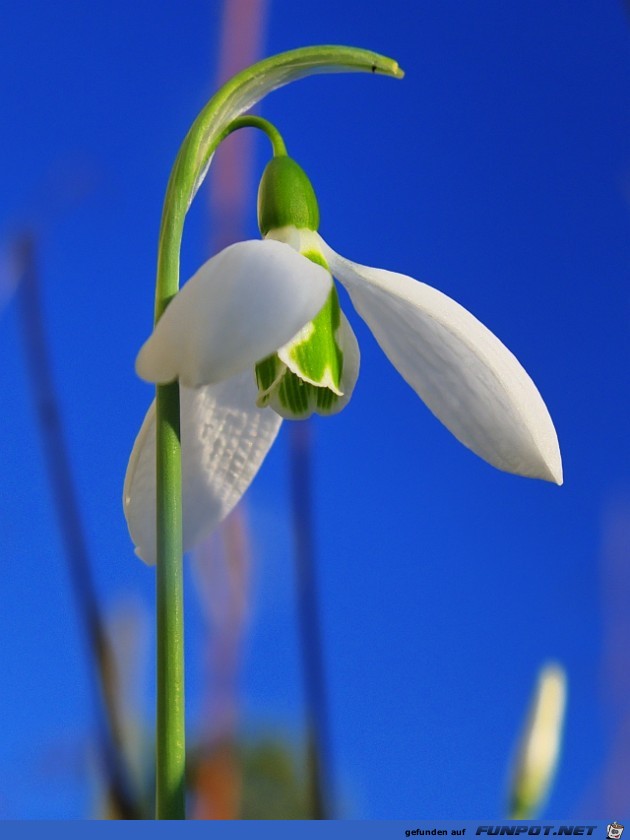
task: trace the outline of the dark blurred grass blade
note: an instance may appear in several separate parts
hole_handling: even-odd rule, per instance
[[[28,369],[42,438],[48,475],[66,556],[77,613],[85,635],[90,659],[90,673],[94,676],[91,687],[97,720],[99,747],[113,807],[122,819],[141,818],[130,791],[127,770],[121,755],[121,732],[117,701],[117,683],[113,656],[104,628],[93,583],[88,552],[68,457],[59,409],[48,354],[40,298],[35,239],[28,231],[16,239],[14,247],[18,277],[18,300],[20,308]]]
[[[318,603],[318,594],[315,567],[315,553],[312,504],[311,452],[312,447],[311,426],[309,421],[289,423],[290,445],[291,499],[295,552],[298,616],[302,653],[304,689],[307,717],[307,769],[314,819],[331,819],[334,811],[327,700]]]

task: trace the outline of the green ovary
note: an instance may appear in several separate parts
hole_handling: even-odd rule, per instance
[[[340,387],[343,365],[343,354],[336,339],[340,324],[340,309],[336,289],[333,287],[325,304],[313,321],[306,325],[292,341],[276,353],[267,357],[257,364],[255,370],[259,394],[257,401],[259,407],[270,406],[285,419],[303,419],[314,413],[325,415],[340,411],[339,400],[344,395]]]

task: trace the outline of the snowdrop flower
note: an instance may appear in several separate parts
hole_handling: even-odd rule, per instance
[[[439,420],[467,447],[500,470],[562,484],[561,456],[553,423],[536,386],[511,352],[472,314],[443,293],[408,276],[351,262],[337,254],[318,234],[319,215],[313,187],[302,169],[287,155],[276,155],[267,166],[259,189],[259,224],[265,240],[244,242],[230,246],[203,265],[174,298],[137,357],[138,376],[152,383],[180,382],[183,487],[184,551],[198,543],[226,516],[248,487],[276,436],[283,418],[299,419],[313,414],[335,414],[348,403],[359,373],[359,347],[348,320],[340,309],[333,276],[346,288],[352,303],[393,365]],[[155,415],[150,408],[134,446],[125,480],[124,507],[137,555],[149,563],[155,562]]]

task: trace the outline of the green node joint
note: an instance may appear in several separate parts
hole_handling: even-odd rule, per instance
[[[302,168],[291,158],[284,154],[273,158],[266,166],[258,189],[258,222],[261,233],[264,237],[271,230],[292,226],[298,229],[318,230],[319,225],[319,212],[317,200],[311,182]]]

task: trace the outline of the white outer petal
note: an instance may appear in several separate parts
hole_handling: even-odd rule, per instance
[[[494,466],[511,473],[562,483],[562,466],[557,436],[548,411],[532,380],[511,352],[468,311],[444,294],[407,276],[355,264],[341,257],[321,240],[323,252],[333,274],[346,288],[358,312],[368,325],[390,361],[431,410],[462,443]]]
[[[349,322],[342,310],[340,316],[340,324],[337,337],[338,342],[343,354],[343,367],[340,382],[340,388],[342,395],[334,406],[334,414],[338,412],[347,405],[351,398],[359,374],[360,362],[360,354],[358,342]]]
[[[178,378],[183,385],[193,387],[220,382],[250,367],[290,340],[322,307],[330,291],[332,278],[326,270],[303,257],[288,246],[279,242],[254,240],[232,244],[204,264],[173,299],[139,353],[136,362],[136,371],[141,378],[154,383],[166,383]]]
[[[251,370],[227,381],[198,389],[180,388],[181,416],[184,551],[188,550],[208,535],[228,514],[244,493],[259,469],[280,428],[281,418],[269,409],[258,409],[255,405],[257,390]],[[155,401],[146,415],[130,456],[123,491],[123,506],[131,538],[141,559],[150,564],[156,561],[156,538]]]

